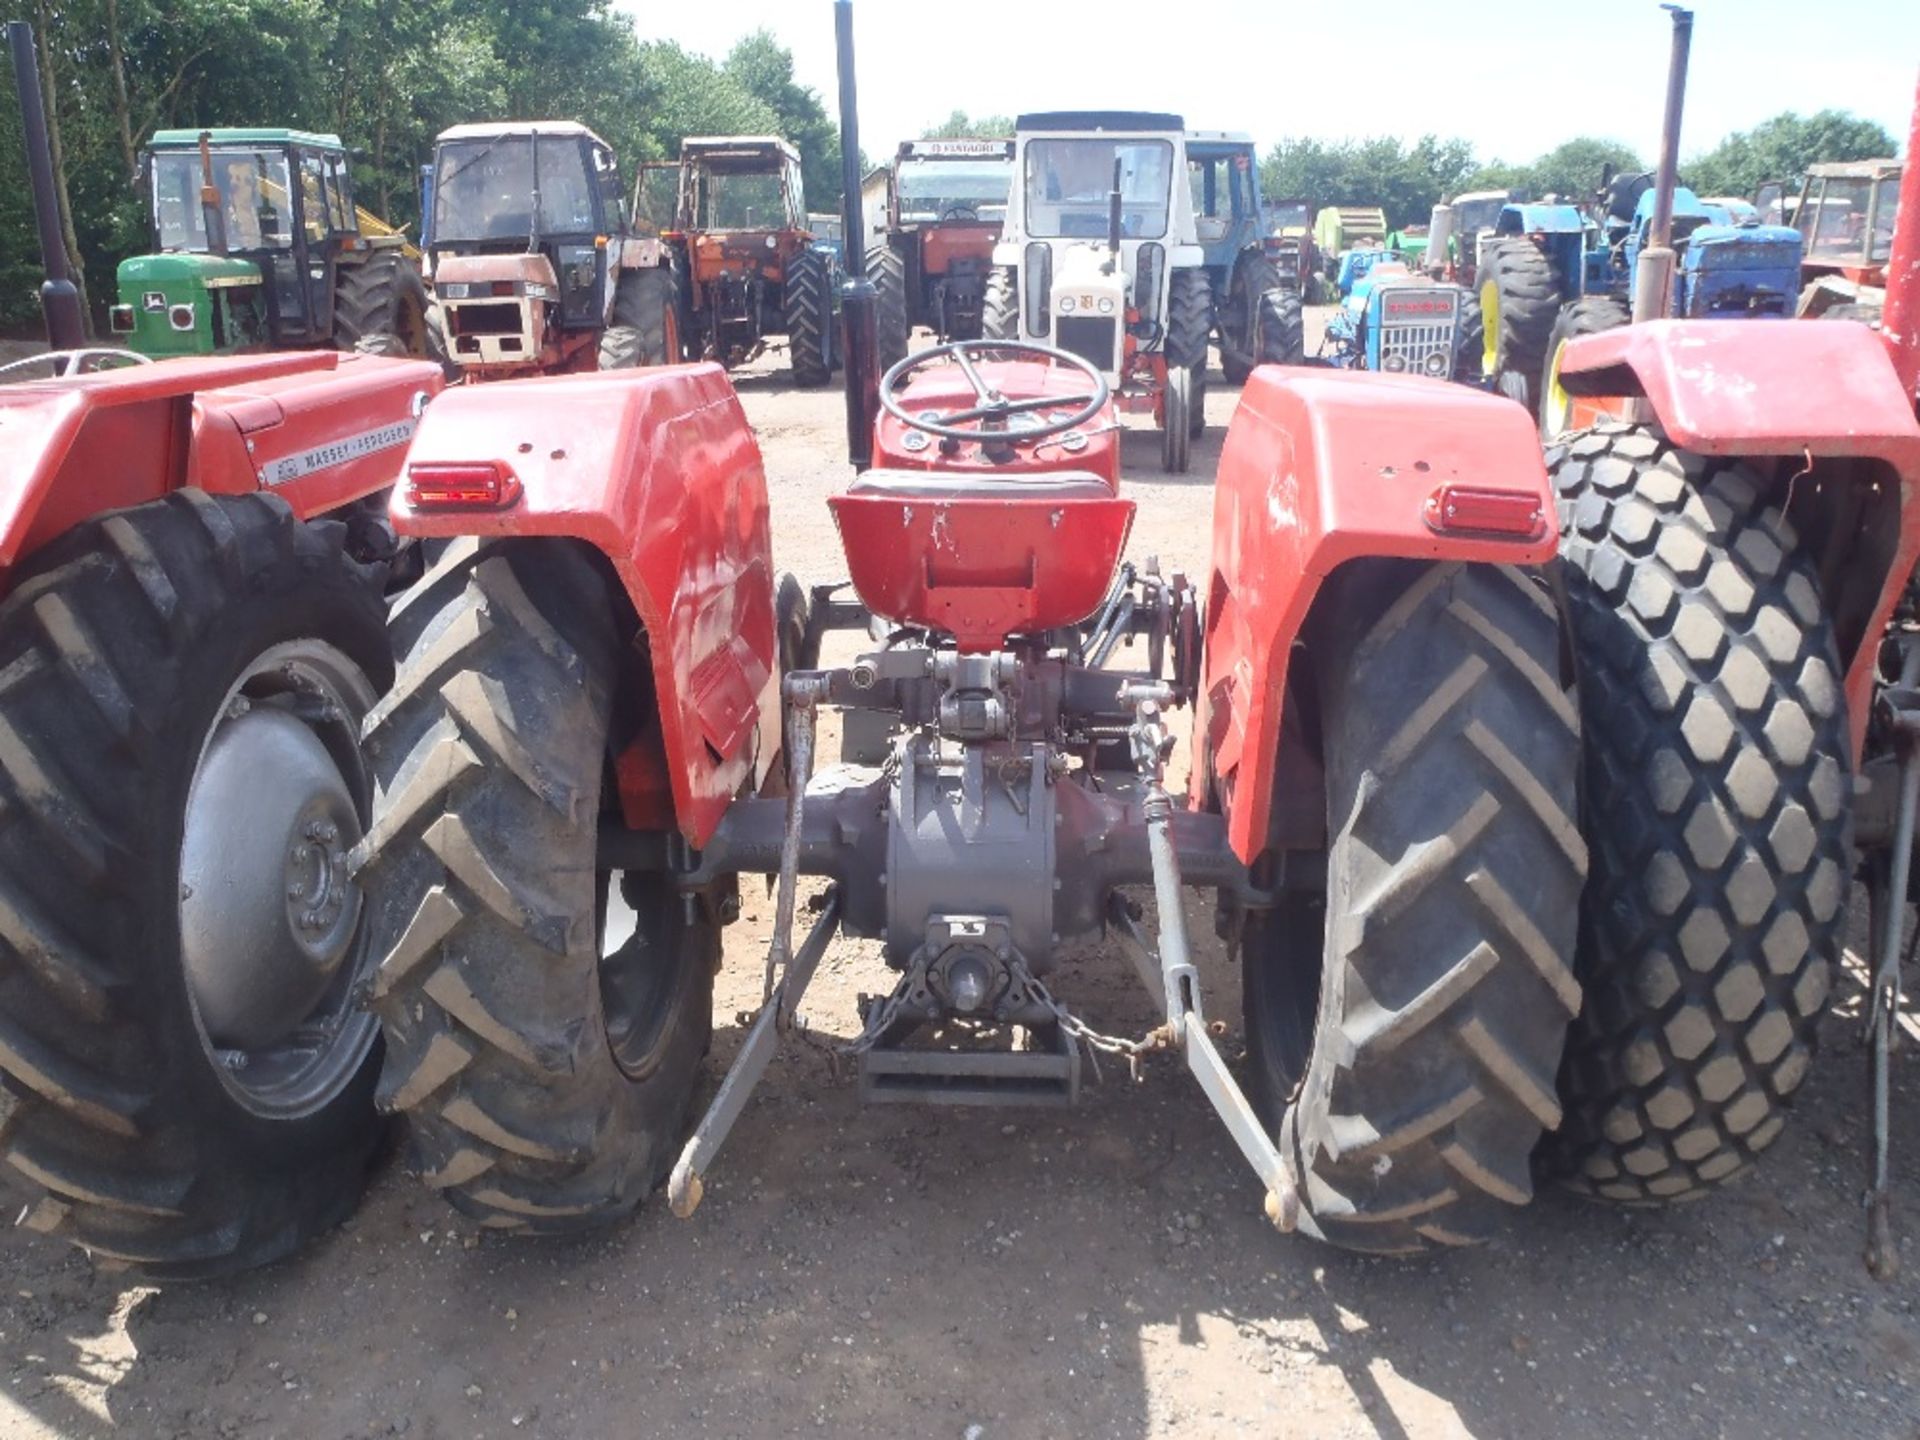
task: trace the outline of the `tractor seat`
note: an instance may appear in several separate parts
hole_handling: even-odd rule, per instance
[[[1113,499],[1114,491],[1104,480],[1090,471],[1006,472],[965,473],[875,468],[858,475],[847,488],[846,495],[931,501],[1027,499],[1053,501]]]

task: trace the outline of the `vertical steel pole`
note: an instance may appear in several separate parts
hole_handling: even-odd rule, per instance
[[[22,115],[24,144],[45,277],[39,291],[48,341],[54,350],[76,350],[86,344],[85,323],[62,235],[52,161],[33,32],[25,21],[10,21],[6,27]]]
[[[875,288],[866,273],[866,240],[859,140],[851,0],[835,0],[843,193],[843,255],[848,277],[841,291],[844,336],[843,347],[849,458],[857,470],[871,466],[873,421],[878,407],[877,301]]]
[[[1635,287],[1632,319],[1637,323],[1667,316],[1671,301],[1671,285],[1675,256],[1671,246],[1673,200],[1694,12],[1669,3],[1662,7],[1672,14],[1672,46],[1653,213],[1646,247],[1641,251]]]

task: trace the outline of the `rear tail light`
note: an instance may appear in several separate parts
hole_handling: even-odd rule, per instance
[[[1521,539],[1536,539],[1545,532],[1545,513],[1541,497],[1535,492],[1448,485],[1436,490],[1426,504],[1426,521],[1437,532],[1508,536]]]
[[[410,506],[418,510],[447,509],[488,509],[503,508],[517,500],[520,490],[518,481],[508,468],[497,462],[471,463],[420,463],[409,466],[407,499]]]

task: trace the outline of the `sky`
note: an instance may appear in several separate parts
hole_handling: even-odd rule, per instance
[[[1433,134],[1468,139],[1482,158],[1526,162],[1574,135],[1599,135],[1629,142],[1651,161],[1657,151],[1672,25],[1655,0],[1478,0],[1392,0],[1376,7],[1357,0],[1178,0],[1171,4],[1113,0],[1099,6],[1043,0],[949,10],[920,0],[854,0],[862,147],[875,160],[959,108],[975,115],[1089,107],[1167,110],[1183,114],[1191,127],[1251,131],[1263,150],[1282,136],[1348,137]],[[1780,112],[1840,108],[1880,121],[1904,144],[1920,69],[1920,0],[1697,0],[1682,153],[1689,156]],[[799,81],[818,90],[832,112],[837,97],[831,0],[618,1],[644,39],[668,39],[717,59],[744,35],[765,27],[792,50]],[[1606,34],[1595,17],[1614,17]]]

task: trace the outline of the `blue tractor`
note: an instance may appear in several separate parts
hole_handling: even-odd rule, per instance
[[[1511,203],[1503,207],[1476,281],[1482,330],[1481,373],[1497,390],[1540,414],[1543,432],[1551,436],[1565,426],[1565,398],[1556,381],[1559,350],[1568,340],[1629,323],[1641,254],[1646,248],[1655,204],[1654,176],[1604,176],[1599,197],[1588,209],[1560,202]],[[1790,316],[1797,293],[1802,239],[1792,228],[1753,223],[1722,205],[1703,203],[1689,188],[1673,189],[1672,244],[1677,256],[1667,313],[1676,318],[1752,318]]]
[[[1304,328],[1297,268],[1299,243],[1283,237],[1259,194],[1257,153],[1248,135],[1219,131],[1189,131],[1185,139],[1196,231],[1215,302],[1215,330],[1224,375],[1229,383],[1243,383],[1256,365],[1264,363],[1299,364],[1304,360]],[[1294,274],[1284,276],[1279,264],[1283,258],[1293,261]]]
[[[1461,318],[1471,298],[1463,288],[1410,270],[1403,262],[1382,259],[1350,282],[1340,307],[1328,321],[1317,360],[1337,368],[1362,369],[1380,373],[1421,375],[1437,379],[1477,379],[1478,355],[1463,355]]]

